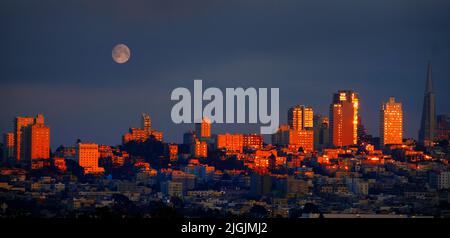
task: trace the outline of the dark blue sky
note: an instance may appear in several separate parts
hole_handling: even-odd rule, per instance
[[[403,102],[405,117],[405,136],[416,137],[419,125],[425,81],[427,59],[433,62],[433,77],[439,114],[450,114],[448,94],[450,90],[450,0],[386,0],[368,1],[354,0],[274,1],[252,0],[194,1],[190,0],[134,1],[37,1],[3,0],[0,4],[0,104],[1,108],[0,132],[13,130],[13,118],[17,115],[33,115],[43,112],[52,130],[52,145],[73,144],[77,138],[101,143],[118,144],[123,133],[131,126],[139,126],[141,112],[150,112],[154,127],[164,132],[166,140],[180,142],[183,134],[191,125],[174,125],[170,119],[170,111],[174,102],[170,101],[170,92],[177,87],[193,88],[193,79],[204,79],[204,87],[280,87],[280,101],[281,121],[285,123],[287,107],[297,104],[311,105],[317,113],[327,114],[332,95],[338,89],[353,89],[360,93],[362,121],[373,135],[378,135],[379,104],[391,95]],[[127,64],[119,65],[111,60],[111,48],[118,43],[126,43],[130,48],[133,56]],[[213,132],[259,131],[259,125],[213,125]]]

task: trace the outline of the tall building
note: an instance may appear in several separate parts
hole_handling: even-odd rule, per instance
[[[202,139],[210,138],[211,136],[211,123],[209,119],[207,118],[203,118],[201,123],[196,123],[195,126],[195,133],[197,137],[197,138]]]
[[[302,105],[298,105],[294,107],[293,107],[288,110],[288,123],[291,128],[295,130],[301,130],[309,128],[313,128],[313,110],[311,107],[307,107]]]
[[[423,108],[421,120],[421,124],[419,132],[419,143],[427,147],[432,145],[435,136],[436,118],[435,99],[435,95],[433,91],[432,82],[432,72],[431,61],[428,64],[426,87],[424,95]]]
[[[143,113],[142,116],[141,121],[142,119],[142,129],[147,132],[150,132],[151,130],[151,119],[150,117],[147,113]]]
[[[50,156],[50,128],[44,124],[46,120],[42,114],[38,114],[35,118],[29,117],[15,117],[15,152],[16,162],[22,163],[26,165],[31,165],[32,168],[39,168],[43,166],[43,160],[48,160],[44,163],[48,164]]]
[[[396,99],[390,96],[389,100],[381,105],[380,114],[380,142],[382,146],[389,144],[402,144],[403,136],[403,115],[402,104],[394,100]]]
[[[436,137],[439,140],[446,140],[450,139],[450,117],[445,115],[438,115],[437,118]]]
[[[78,163],[84,170],[84,174],[99,173],[104,172],[103,168],[99,167],[98,163],[99,161],[99,148],[98,144],[90,143],[78,143],[76,154],[76,158],[78,162]]]
[[[38,165],[40,160],[48,160],[50,157],[50,128],[44,124],[44,118],[41,114],[36,117],[36,123],[26,128],[25,129],[25,133],[26,137],[21,138],[26,142],[24,147],[26,163],[30,163],[31,167],[34,168],[42,167]]]
[[[12,161],[14,157],[14,142],[15,144],[14,134],[13,132],[9,132],[4,134],[3,143],[3,158],[5,162],[8,161]]]
[[[23,149],[22,149],[24,145],[24,141],[22,139],[23,130],[34,123],[34,118],[32,117],[16,117],[15,120],[14,124],[15,138],[15,158],[16,162],[20,162],[24,157],[25,153]]]
[[[347,146],[356,144],[357,142],[358,115],[359,101],[358,94],[353,91],[347,90],[341,90],[334,94],[332,103],[330,107],[330,142],[335,146]]]
[[[276,132],[274,144],[278,145],[287,146],[292,150],[298,150],[300,147],[309,152],[313,150],[314,140],[314,117],[313,108],[301,105],[296,105],[298,106],[293,107],[288,110],[288,127],[284,126],[280,126],[279,130]]]
[[[326,116],[318,115],[314,115],[314,148],[317,149],[321,149],[325,148],[329,146],[329,118]]]

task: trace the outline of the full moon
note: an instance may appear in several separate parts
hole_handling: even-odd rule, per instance
[[[127,45],[123,44],[119,44],[115,46],[112,51],[112,57],[115,62],[121,64],[126,63],[130,58],[131,54],[130,50]]]

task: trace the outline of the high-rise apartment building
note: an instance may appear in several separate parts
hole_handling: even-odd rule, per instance
[[[15,158],[16,162],[20,162],[24,159],[25,153],[26,152],[22,149],[24,146],[24,140],[22,140],[22,136],[24,128],[25,128],[35,123],[33,122],[35,121],[33,117],[16,117],[15,120],[14,124],[15,138]]]
[[[359,105],[359,101],[358,94],[353,91],[347,90],[341,90],[333,95],[333,99],[332,103],[330,107],[330,142],[335,146],[347,146],[357,144],[358,113]]]
[[[50,129],[45,123],[45,119],[42,114],[38,114],[35,118],[29,117],[15,117],[15,151],[16,161],[26,165],[31,165],[32,168],[42,167],[43,166],[35,165],[38,161],[47,160],[50,158]]]
[[[396,99],[390,96],[389,100],[381,105],[380,114],[380,141],[382,146],[389,144],[402,144],[403,136],[403,115],[402,104],[394,100]]]
[[[314,148],[317,149],[321,149],[325,148],[329,146],[329,118],[326,116],[318,115],[314,115]]]
[[[288,123],[291,128],[291,129],[298,130],[302,130],[310,128],[313,128],[313,110],[311,107],[307,107],[302,105],[298,105],[294,107],[293,107],[288,110]]]
[[[46,160],[50,158],[50,128],[44,124],[43,118],[42,116],[37,118],[36,123],[26,128],[24,134],[27,136],[25,146],[24,148],[26,156],[26,163],[30,162],[33,167],[33,162],[40,160]]]

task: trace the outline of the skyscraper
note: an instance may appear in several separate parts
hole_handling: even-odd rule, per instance
[[[358,94],[353,91],[349,90],[341,90],[334,94],[332,103],[330,107],[330,142],[335,146],[345,146],[357,144],[358,111],[359,105],[359,101]]]
[[[35,118],[29,117],[15,117],[15,136],[14,140],[16,161],[29,166],[31,165],[32,168],[41,167],[44,163],[42,160],[48,160],[50,157],[50,128],[44,124],[46,120],[42,114],[38,114]],[[45,164],[48,164],[48,161],[46,161]],[[36,167],[34,163],[34,162],[36,162]]]
[[[15,120],[14,125],[15,129],[15,158],[16,162],[20,162],[24,157],[25,153],[22,149],[24,145],[24,141],[22,139],[23,129],[33,124],[34,122],[34,118],[32,117],[16,117]]]
[[[436,120],[435,99],[435,95],[433,91],[432,84],[432,71],[431,62],[428,62],[428,66],[426,83],[426,87],[424,95],[423,108],[421,120],[421,124],[419,132],[419,143],[427,147],[432,145],[435,134]]]
[[[195,126],[195,133],[198,139],[206,139],[211,137],[211,124],[209,119],[207,118],[203,118],[201,123],[196,123]]]
[[[396,99],[390,96],[389,100],[381,105],[380,114],[380,142],[382,146],[389,144],[402,144],[403,134],[403,115],[402,104],[394,100]]]
[[[23,148],[26,152],[26,162],[31,164],[33,166],[34,161],[42,160],[46,160],[50,158],[50,128],[44,124],[44,119],[43,115],[38,115],[36,118],[35,123],[24,130],[28,131],[25,133],[27,137],[26,140],[26,146]]]
[[[314,115],[314,148],[317,149],[321,149],[325,148],[330,145],[329,144],[329,119],[327,116],[323,116],[318,114],[319,115]]]
[[[293,107],[288,110],[288,123],[291,128],[295,130],[298,130],[309,129],[313,128],[313,110],[311,107],[307,107],[302,105],[298,105],[294,107]]]

